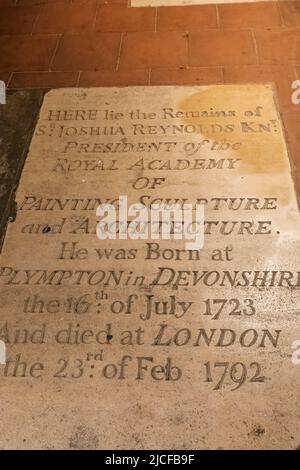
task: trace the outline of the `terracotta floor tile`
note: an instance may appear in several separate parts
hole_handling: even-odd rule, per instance
[[[131,70],[123,69],[118,71],[106,70],[102,70],[97,72],[89,71],[83,71],[80,77],[79,86],[116,86],[139,85],[147,85],[149,77],[149,69],[137,69]]]
[[[224,30],[222,31],[216,30],[197,32],[191,32],[189,35],[189,65],[195,66],[222,65],[237,65],[252,64],[256,63],[256,57],[253,38],[250,31],[228,30]]]
[[[155,25],[156,13],[154,8],[129,8],[121,4],[116,5],[100,6],[98,9],[95,30],[103,32],[112,32],[143,31],[155,31]]]
[[[37,35],[33,36],[0,36],[0,70],[22,71],[43,70],[48,69],[49,65],[57,44],[58,36],[44,36]]]
[[[80,72],[32,72],[24,73],[13,73],[10,82],[10,88],[48,88],[69,87],[73,87],[77,85],[78,77]]]
[[[96,12],[96,0],[77,0],[76,2],[71,4],[59,3],[53,3],[45,5],[42,9],[41,13],[38,18],[34,28],[34,33],[80,33],[86,31],[92,31],[94,24],[94,20]]]
[[[155,68],[151,70],[150,85],[178,85],[209,84],[222,83],[223,81],[222,69],[219,67],[211,67],[207,68],[203,67],[193,68]]]
[[[300,169],[300,112],[289,112],[284,114],[283,116],[289,147],[292,159],[299,173]]]
[[[284,0],[286,1],[282,1],[278,2],[278,7],[280,11],[284,26],[293,27],[300,26],[300,4],[299,0],[290,1]]]
[[[254,65],[250,66],[242,66],[224,67],[224,83],[235,83],[244,82],[249,83],[256,82],[260,83],[265,82],[275,82],[278,90],[281,105],[282,109],[294,109],[295,105],[292,104],[291,97],[292,93],[291,84],[295,80],[296,76],[294,68],[291,66],[286,65],[282,66],[258,65]]]
[[[103,5],[108,5],[119,4],[128,5],[128,0],[97,0],[97,3]]]
[[[162,31],[170,31],[179,30],[183,31],[194,30],[198,30],[204,28],[213,28],[217,26],[217,12],[214,5],[196,5],[198,6],[162,7],[157,9],[157,30]]]
[[[254,3],[222,4],[217,6],[219,12],[220,24],[221,28],[226,27],[239,27],[243,28],[260,27],[281,26],[281,18],[276,3],[270,3],[262,2]]]
[[[27,6],[29,7],[16,5],[14,6],[5,6],[1,7],[0,18],[0,34],[30,34],[32,30],[34,24],[40,10],[40,5]]]
[[[52,70],[97,70],[103,68],[112,69],[116,67],[119,53],[121,35],[117,33],[91,33],[93,34],[77,35],[68,35],[63,37],[59,46],[56,56],[52,65]]]
[[[7,6],[12,6],[16,4],[16,0],[0,0],[0,7]]]
[[[120,67],[128,68],[133,67],[142,68],[146,67],[173,66],[181,66],[186,65],[187,59],[187,39],[185,33],[169,32],[150,33],[143,32],[139,33],[129,33],[124,36],[123,45],[121,52]]]
[[[255,31],[255,35],[257,42],[258,52],[261,63],[280,64],[289,63],[300,64],[300,28],[298,29],[288,29],[264,30]]]
[[[35,4],[41,5],[58,3],[65,4],[69,4],[73,2],[73,0],[16,0],[18,5],[37,5]],[[76,1],[78,0],[74,0]]]

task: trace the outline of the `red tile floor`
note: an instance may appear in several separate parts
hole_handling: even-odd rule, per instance
[[[280,107],[284,122],[291,156],[293,160],[300,190],[300,106],[291,103],[291,83],[300,76],[300,0],[253,3],[151,8],[129,8],[127,0],[0,0],[0,79],[4,80],[10,88],[83,86],[193,84],[208,84],[246,82],[275,82],[278,90]]]

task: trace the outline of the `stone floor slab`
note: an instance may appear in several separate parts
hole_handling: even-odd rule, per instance
[[[69,89],[51,90],[45,97],[16,196],[18,208],[16,220],[9,224],[0,260],[1,317],[0,339],[6,343],[6,364],[0,366],[1,399],[0,444],[2,448],[119,449],[296,449],[300,442],[300,430],[298,418],[300,379],[296,341],[300,339],[299,319],[300,303],[299,241],[300,218],[286,145],[273,87],[267,84]],[[140,201],[148,207],[159,199],[205,205],[205,245],[197,252],[186,251],[185,240],[139,239],[99,240],[96,236],[96,208],[101,200],[116,204],[120,195],[127,195],[129,204]]]

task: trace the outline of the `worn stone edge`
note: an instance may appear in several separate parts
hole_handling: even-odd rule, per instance
[[[0,255],[2,250],[6,234],[7,228],[9,223],[14,221],[16,217],[17,209],[15,198],[23,170],[30,147],[32,139],[39,117],[45,94],[50,89],[34,89],[41,94],[38,98],[38,104],[33,115],[30,116],[31,122],[29,131],[23,148],[18,160],[18,163],[14,177],[7,199],[6,207],[0,217]],[[20,92],[29,93],[33,90],[23,89],[11,89],[7,92],[12,93]]]

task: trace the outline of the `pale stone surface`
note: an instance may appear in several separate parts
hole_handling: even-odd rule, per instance
[[[154,6],[159,6],[192,5],[203,5],[212,4],[245,3],[264,2],[275,1],[273,0],[247,0],[247,2],[244,0],[131,0],[131,6],[134,7]]]
[[[0,339],[7,341],[7,364],[1,366],[1,448],[99,448],[214,449],[218,448],[293,449],[300,445],[299,403],[300,393],[300,366],[292,363],[292,343],[300,338],[299,317],[300,305],[299,244],[300,220],[285,141],[271,85],[221,85],[204,87],[145,87],[54,90],[46,94],[17,194],[18,212],[16,221],[9,226],[0,260],[1,317]],[[206,199],[205,210],[206,228],[211,227],[198,260],[189,260],[188,253],[174,251],[184,248],[184,240],[125,240],[99,241],[94,232],[97,218],[90,198],[116,200],[120,195],[128,195],[130,204],[142,198],[148,204],[156,198],[186,198],[195,205],[197,198]],[[150,319],[145,319],[147,300],[171,303],[175,297],[176,309],[165,315],[151,314]],[[183,374],[177,381],[177,369],[173,368],[170,376],[154,366],[167,364],[168,359]],[[148,368],[137,378],[138,357],[153,357],[153,362],[143,362]],[[162,148],[144,152],[136,143],[159,143]],[[130,312],[116,313],[131,295],[135,295]],[[151,252],[152,259],[147,259],[147,243],[159,243],[160,250]],[[121,378],[119,365],[124,356],[131,356]],[[66,330],[72,324],[71,340],[66,344]],[[164,178],[155,189],[151,188],[154,178]],[[137,183],[148,182],[149,187],[134,190]],[[26,365],[15,367],[17,355]],[[144,276],[144,283],[135,282],[136,276]],[[125,143],[133,144],[130,153],[126,151]],[[111,375],[116,368],[117,378],[105,378]],[[233,234],[224,234],[231,226]],[[114,269],[116,278],[108,276]]]

